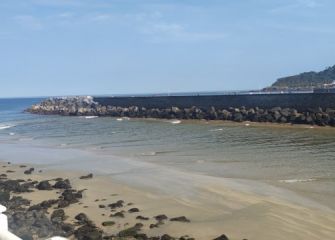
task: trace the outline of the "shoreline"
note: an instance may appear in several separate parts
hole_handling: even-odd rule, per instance
[[[271,193],[282,194],[276,187],[265,195],[245,191],[242,185],[236,184],[236,180],[225,179],[222,183],[218,182],[218,178],[206,176],[199,176],[195,178],[181,171],[178,177],[164,168],[150,169],[154,171],[165,171],[166,175],[160,175],[158,185],[165,182],[172,192],[163,192],[150,188],[140,187],[133,182],[143,181],[143,176],[139,178],[131,171],[120,170],[110,174],[94,174],[94,178],[84,182],[74,181],[80,174],[87,173],[87,169],[76,172],[52,164],[42,166],[43,172],[37,175],[42,176],[66,177],[70,177],[71,183],[78,189],[84,188],[95,189],[93,193],[86,192],[84,196],[87,205],[94,209],[96,204],[93,200],[97,198],[105,198],[106,189],[112,189],[111,194],[117,193],[128,202],[134,202],[143,211],[143,215],[148,214],[153,216],[164,213],[172,217],[176,215],[183,215],[190,219],[191,223],[179,225],[169,223],[153,230],[143,231],[149,234],[162,234],[166,233],[178,235],[186,234],[197,239],[212,239],[224,233],[231,239],[267,239],[271,237],[275,239],[312,239],[303,232],[308,230],[313,232],[313,237],[317,236],[321,239],[331,239],[329,233],[335,230],[335,211],[325,208],[313,206],[314,202],[300,205],[301,198],[297,198],[295,203],[278,198]],[[92,212],[93,219],[98,222],[102,222],[101,216]],[[146,183],[152,185],[158,178],[150,176]],[[265,233],[259,230],[259,226],[265,227],[271,230]],[[25,177],[20,173],[11,173],[18,178]],[[179,190],[174,192],[174,184],[179,184]],[[293,219],[300,219],[295,225],[291,226]],[[196,185],[191,188],[185,182]],[[292,229],[293,233],[287,233],[286,229]],[[257,221],[257,225],[250,224]],[[76,207],[72,212],[77,212]],[[25,163],[21,159],[20,164]],[[321,225],[316,228],[315,224]],[[38,163],[33,165],[39,167]],[[228,184],[230,180],[233,184]],[[165,187],[161,184],[160,188]]]
[[[249,121],[237,122],[229,120],[216,120],[194,119],[172,119],[150,118],[125,118],[125,120],[131,120],[149,122],[159,122],[175,124],[177,125],[182,123],[187,124],[195,124],[195,125],[199,124],[213,126],[218,126],[216,125],[222,126],[226,125],[230,126],[251,127],[277,128],[290,129],[292,128],[297,129],[313,129],[331,131],[335,132],[335,128],[331,126],[323,126],[304,124],[281,123],[265,122],[253,122]],[[103,118],[119,119],[121,118],[115,117],[100,116]],[[181,121],[179,122],[173,122],[175,121]],[[79,116],[74,116],[77,117]]]
[[[179,194],[182,196],[190,197],[188,193],[183,190],[188,189],[194,196],[197,190],[195,184],[203,185],[207,182],[217,182],[228,188],[253,195],[266,196],[272,195],[282,200],[290,202],[294,204],[299,203],[309,207],[330,210],[335,212],[334,205],[324,205],[312,199],[307,195],[301,198],[296,191],[288,188],[284,188],[285,180],[280,180],[276,183],[254,179],[218,176],[189,170],[182,168],[176,168],[172,166],[121,156],[113,155],[109,152],[101,152],[83,148],[66,148],[49,146],[33,145],[29,143],[5,143],[0,149],[5,157],[5,161],[9,161],[15,164],[30,164],[37,165],[42,169],[50,171],[62,171],[72,172],[74,168],[78,172],[84,173],[90,171],[101,177],[111,178],[115,182],[145,191],[152,192],[158,194],[169,195]],[[169,184],[169,188],[163,188],[164,184]]]

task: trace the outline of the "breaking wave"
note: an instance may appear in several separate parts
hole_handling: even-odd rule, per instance
[[[279,180],[279,182],[284,183],[292,183],[307,182],[316,181],[316,179],[310,178],[308,179],[291,179]]]
[[[98,118],[98,116],[85,116],[85,119],[91,119]]]
[[[8,129],[14,127],[16,126],[14,125],[4,125],[6,124],[2,125],[0,123],[0,130]]]
[[[219,129],[214,129],[208,130],[211,132],[223,131],[225,129],[221,128],[217,128]]]
[[[180,124],[181,122],[181,120],[173,120],[168,122],[172,123],[170,124]]]

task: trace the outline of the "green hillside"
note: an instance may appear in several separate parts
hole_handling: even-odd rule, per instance
[[[332,67],[327,68],[323,71],[317,72],[307,72],[292,76],[280,78],[269,88],[295,88],[293,89],[300,88],[310,88],[321,87],[325,84],[327,84],[331,83],[335,81],[335,65]]]

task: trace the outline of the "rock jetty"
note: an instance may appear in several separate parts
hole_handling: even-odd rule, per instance
[[[49,114],[71,116],[93,116],[116,117],[145,118],[183,119],[227,120],[238,122],[248,121],[253,122],[287,123],[294,124],[305,124],[323,126],[335,126],[335,109],[310,108],[305,111],[299,111],[293,108],[281,108],[280,106],[269,109],[263,109],[258,107],[248,108],[242,106],[238,108],[232,107],[225,109],[219,109],[212,107],[205,109],[194,106],[189,108],[180,108],[173,106],[166,108],[149,108],[134,106],[125,107],[105,105],[95,102],[93,97],[89,96],[82,96],[80,97],[73,97],[51,98],[45,100],[38,104],[32,106],[25,111],[36,114]]]

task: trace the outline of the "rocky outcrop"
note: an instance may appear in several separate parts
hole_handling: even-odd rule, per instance
[[[147,108],[135,106],[124,107],[112,106],[104,106],[93,100],[93,97],[68,97],[64,98],[51,98],[33,106],[27,110],[27,112],[39,114],[54,114],[68,116],[102,116],[140,118],[153,118],[176,119],[195,119],[218,120],[226,120],[238,122],[248,121],[255,122],[287,123],[294,124],[306,124],[324,126],[335,126],[335,109],[324,109],[320,108],[314,109],[309,109],[305,111],[299,111],[293,108],[286,108],[276,107],[269,109],[263,109],[258,107],[248,108],[242,106],[238,108],[217,109],[213,107],[205,109],[194,106],[190,108],[180,108],[172,106],[168,108]]]
[[[28,112],[42,114],[49,114],[70,115],[80,115],[87,116],[96,115],[97,111],[101,111],[100,106],[97,102],[93,101],[93,97],[89,96],[81,96],[77,97],[70,97],[50,98],[41,102],[41,103],[32,106],[31,108],[27,109]]]

